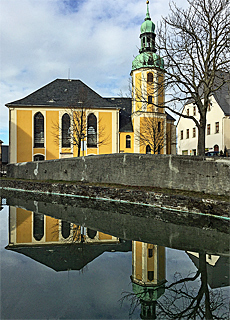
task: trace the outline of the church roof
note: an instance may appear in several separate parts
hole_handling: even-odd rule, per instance
[[[89,87],[80,80],[61,79],[57,79],[39,89],[34,92],[23,98],[6,104],[7,107],[14,106],[29,106],[62,107],[74,107],[83,106],[79,102],[86,104],[84,107],[108,108],[112,108],[117,107],[106,99],[102,97]]]

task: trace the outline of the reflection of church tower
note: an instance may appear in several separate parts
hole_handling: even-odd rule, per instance
[[[142,319],[155,319],[156,303],[157,299],[164,293],[165,273],[165,248],[156,245],[133,241],[132,250],[132,281],[133,291],[140,301],[141,305],[141,313],[140,315]]]
[[[168,153],[175,153],[175,151],[172,147],[174,144],[174,134],[175,129],[174,122],[175,120],[164,111],[164,97],[165,95],[163,83],[164,79],[164,62],[162,58],[156,54],[155,41],[155,26],[150,17],[149,10],[149,1],[147,1],[147,11],[145,21],[142,23],[140,31],[141,47],[139,51],[139,55],[135,57],[132,63],[132,69],[131,73],[132,79],[132,89],[133,103],[132,108],[134,132],[136,136],[136,141],[134,149],[134,153],[159,153],[163,154]],[[137,134],[145,135],[146,139],[145,143],[139,141]],[[152,128],[145,129],[150,126]]]

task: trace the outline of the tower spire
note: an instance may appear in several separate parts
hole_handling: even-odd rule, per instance
[[[145,20],[151,20],[149,12],[149,1],[146,1],[147,7],[146,17]]]

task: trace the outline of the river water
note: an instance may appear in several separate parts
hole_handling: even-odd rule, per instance
[[[68,200],[62,197],[39,199],[32,195],[28,197],[23,193],[15,194],[4,192],[0,216],[1,238],[1,319],[179,319],[229,319],[229,299],[230,295],[229,278],[229,233],[220,226],[226,224],[222,219],[203,221],[202,217],[182,218],[179,213],[134,205],[72,198]]]

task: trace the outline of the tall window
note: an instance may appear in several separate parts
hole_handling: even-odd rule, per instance
[[[44,118],[41,112],[39,112],[35,114],[34,119],[34,147],[37,148],[44,147]]]
[[[147,76],[147,81],[148,83],[152,83],[153,81],[153,74],[152,73],[148,73]]]
[[[180,137],[182,141],[183,139],[183,130],[181,130],[181,137]]]
[[[161,122],[158,122],[158,132],[161,132]]]
[[[148,97],[148,103],[151,104],[152,104],[153,99],[151,98],[153,98],[150,94]]]
[[[126,135],[126,148],[131,148],[131,136],[130,135]]]
[[[219,133],[219,122],[216,122],[215,125],[215,133]]]
[[[70,236],[70,223],[65,221],[62,221],[61,224],[61,230],[62,236],[65,240],[66,239]]]
[[[211,132],[210,128],[210,124],[207,124],[207,135],[210,135],[210,130]]]
[[[189,116],[189,107],[187,110],[187,116]]]
[[[39,241],[43,238],[44,234],[44,215],[39,213],[35,213],[34,211],[33,216],[33,235],[35,240]]]
[[[65,148],[69,148],[70,146],[70,117],[66,112],[62,117],[62,147]]]
[[[92,113],[88,115],[87,122],[87,146],[88,148],[97,147],[97,120],[96,116]]]
[[[158,154],[160,154],[161,150],[161,145],[159,145],[158,148]]]
[[[186,130],[187,133],[186,138],[189,139],[189,129]]]
[[[193,137],[196,137],[196,128],[194,126],[193,131]]]
[[[195,117],[196,113],[196,106],[193,106],[193,114]]]

